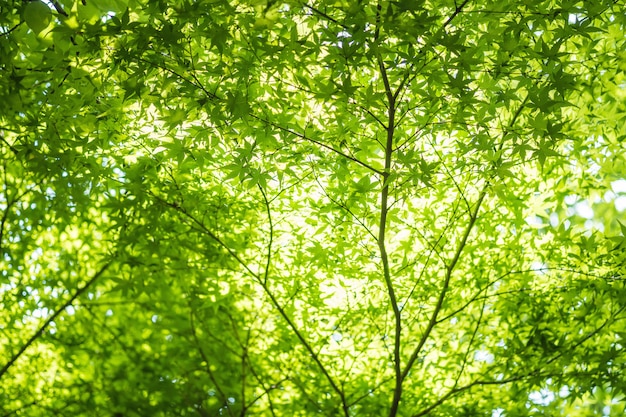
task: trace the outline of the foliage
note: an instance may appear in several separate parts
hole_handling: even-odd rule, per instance
[[[625,381],[626,166],[626,46],[624,5],[616,1],[349,1],[106,0],[12,1],[0,4],[0,150],[2,157],[0,252],[0,413],[7,416],[131,416],[242,415],[444,416],[617,415],[624,411]]]

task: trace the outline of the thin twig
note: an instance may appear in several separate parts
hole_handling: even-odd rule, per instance
[[[191,333],[195,343],[197,349],[201,356],[203,361],[206,365],[205,366],[206,371],[218,394],[219,395],[223,405],[220,409],[225,408],[227,409],[228,413],[231,417],[234,417],[233,411],[229,405],[228,399],[217,380],[211,368],[211,362],[207,356],[204,351],[197,335],[196,327],[195,327],[193,311],[190,310],[189,318],[190,322]]]
[[[316,8],[308,4],[302,2],[302,6],[308,9],[312,12],[322,17],[330,22],[339,26],[346,30],[350,30],[350,27],[338,21],[332,17]]]
[[[47,319],[43,323],[36,332],[32,335],[0,370],[0,380],[6,372],[10,369],[19,358],[38,338],[40,338],[49,325],[78,298],[94,284],[100,277],[111,265],[113,261],[109,261],[96,272],[82,287],[78,288],[74,294],[70,298],[54,311],[54,313]]]
[[[6,36],[8,35],[15,30],[21,25],[25,22],[23,21],[21,21],[10,29],[5,32],[0,33],[0,36]]]
[[[293,130],[277,124],[267,119],[265,119],[250,112],[250,116],[260,121],[278,129],[284,132],[289,133],[302,139],[320,146],[337,154],[360,165],[377,174],[381,175],[383,173],[381,171],[364,162],[333,147],[310,137],[303,133],[297,132]]]
[[[274,227],[271,213],[270,202],[269,202],[265,192],[261,186],[262,185],[257,185],[263,197],[264,203],[265,203],[268,220],[270,230],[269,233],[269,240],[267,248],[266,262],[265,269],[263,275],[263,284],[267,285],[268,278],[271,264],[272,251],[272,247],[274,234]]]
[[[402,373],[402,379],[405,379],[409,373],[430,334],[437,323],[437,317],[443,305],[444,300],[447,294],[452,274],[461,255],[467,243],[467,241],[477,219],[479,210],[486,195],[487,186],[481,192],[475,205],[474,211],[471,214],[469,222],[452,259],[446,268],[446,272],[443,284],[436,304],[426,328],[405,367]]]

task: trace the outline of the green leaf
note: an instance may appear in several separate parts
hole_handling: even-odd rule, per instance
[[[620,358],[625,330],[626,260],[622,180],[626,171],[623,52],[626,48],[623,6],[615,1],[448,2],[315,0],[311,1],[58,1],[4,2],[0,16],[0,308],[0,394],[2,415],[91,415],[448,416],[543,415],[620,414],[626,364]]]
[[[28,26],[34,33],[38,34],[48,27],[52,19],[52,13],[49,7],[41,1],[36,0],[27,3],[23,11],[24,20]]]

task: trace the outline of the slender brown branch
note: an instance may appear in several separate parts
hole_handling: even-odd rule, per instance
[[[448,221],[443,229],[434,243],[430,243],[424,234],[420,232],[417,228],[413,228],[426,242],[430,246],[426,261],[422,268],[419,276],[405,300],[404,305],[406,305],[410,300],[418,285],[426,271],[429,262],[434,252],[445,266],[445,259],[442,253],[436,248],[444,238],[447,232],[457,219],[456,216],[460,203],[459,201],[454,207]]]
[[[193,311],[190,310],[189,318],[190,322],[191,332],[193,338],[197,349],[200,354],[205,365],[206,372],[214,386],[222,402],[223,406],[227,409],[228,413],[231,417],[234,417],[233,411],[229,405],[227,397],[223,391],[220,385],[215,377],[214,373],[211,369],[211,363],[204,351],[197,335],[194,319]]]
[[[220,100],[220,98],[215,94],[207,90],[202,83],[200,83],[195,74],[196,73],[191,73],[192,79],[187,78],[182,74],[170,68],[166,65],[157,63],[147,59],[139,57],[138,60],[161,70],[167,72],[185,82],[193,87],[200,89],[209,99],[214,100]]]
[[[460,393],[468,390],[476,386],[493,385],[503,385],[529,378],[538,376],[539,372],[534,371],[526,374],[505,379],[500,380],[486,381],[476,380],[462,387],[452,389],[429,406],[417,413],[412,415],[412,417],[419,417],[427,415],[434,409],[452,397]]]
[[[312,138],[308,136],[304,133],[301,133],[277,124],[269,120],[263,118],[252,113],[250,113],[250,116],[260,121],[278,129],[284,132],[289,133],[293,135],[322,147],[339,155],[360,165],[377,174],[381,175],[383,173],[381,171],[364,162],[333,147],[322,142]]]
[[[362,166],[375,173],[380,175],[382,172],[368,164],[331,146],[310,137],[304,133],[300,133],[259,116],[250,111],[247,115],[261,122],[315,144],[335,153]],[[192,80],[182,74],[164,65],[147,60],[143,58],[138,58],[139,61],[146,63],[169,73],[177,77],[192,86],[199,89],[211,100],[222,100],[218,95],[209,91],[198,79],[194,73],[191,73]]]
[[[344,392],[337,384],[319,358],[319,356],[313,349],[311,345],[304,337],[287,314],[273,294],[266,285],[262,285],[266,294],[270,298],[272,303],[279,312],[279,313],[287,323],[301,343],[309,353],[314,361],[333,389],[341,399],[343,413],[345,417],[349,417],[349,407]]]
[[[341,27],[346,30],[350,30],[350,27],[338,21],[332,17],[316,8],[308,4],[303,2],[302,6],[308,9],[312,12],[316,14],[330,22],[335,24]]]
[[[344,204],[332,197],[326,190],[314,171],[315,180],[319,186],[326,197],[334,204],[340,208],[348,213],[359,225],[365,229],[370,236],[376,240],[378,238],[371,229],[351,210]]]
[[[327,380],[333,390],[340,398],[344,415],[348,417],[349,413],[346,398],[344,393],[334,380],[320,359],[318,355],[288,315],[266,283],[261,274],[253,271],[242,258],[202,222],[184,208],[177,204],[168,202],[155,194],[151,193],[154,198],[161,203],[172,208],[187,218],[199,227],[201,232],[206,234],[210,239],[214,241],[225,250],[238,263],[246,270],[248,274],[256,280],[261,286],[273,305],[278,311],[281,316],[286,322],[302,345],[309,354],[315,363]]]
[[[456,18],[458,14],[462,12],[464,8],[469,2],[469,0],[464,0],[461,4],[456,7],[454,12],[453,12],[442,26],[440,30],[444,29]]]
[[[480,311],[480,313],[470,339],[468,343],[464,354],[462,363],[461,368],[458,373],[454,384],[453,389],[457,387],[460,380],[465,370],[466,366],[468,362],[468,358],[474,342],[478,333],[484,315],[486,303],[487,299],[484,299]]]
[[[350,103],[355,105],[365,112],[375,120],[382,128],[386,130],[388,127],[383,121],[370,110],[367,108],[355,102],[349,101]]]
[[[467,243],[467,241],[477,219],[479,210],[486,195],[487,187],[486,185],[481,192],[475,205],[474,211],[472,212],[467,226],[453,257],[447,267],[442,288],[428,324],[427,325],[417,346],[414,350],[402,373],[402,379],[405,379],[409,373],[430,334],[437,323],[437,317],[443,305],[449,286],[452,274],[461,255]]]
[[[454,11],[437,31],[420,50],[419,54],[423,53],[429,47],[439,40],[439,38],[446,28],[463,10],[465,6],[469,3],[469,0],[464,0],[461,4],[456,7]],[[427,65],[435,59],[434,57],[424,63],[418,71],[412,64],[409,68],[399,85],[394,94],[394,98],[398,98],[402,92],[404,86],[414,80],[417,76],[421,74],[421,70]]]
[[[5,139],[3,135],[0,135],[0,141],[1,141],[7,145],[12,152],[16,155],[17,155],[19,154],[19,150]]]
[[[68,16],[67,12],[63,9],[62,5],[56,0],[50,0],[51,3],[57,12],[59,14],[65,17],[69,17]]]
[[[390,272],[389,260],[385,242],[388,219],[389,190],[391,179],[391,168],[395,130],[396,100],[391,88],[386,68],[381,53],[375,53],[379,69],[383,82],[388,103],[388,108],[385,150],[384,170],[381,175],[383,183],[380,198],[380,213],[378,243],[383,269],[383,276],[387,291],[389,300],[394,316],[394,340],[393,355],[395,382],[392,401],[389,412],[389,417],[395,417],[398,411],[402,393],[401,335],[402,329],[402,318]],[[377,6],[377,23],[375,43],[380,35],[379,26],[382,9],[380,1]]]
[[[412,417],[419,417],[427,415],[434,409],[452,397],[475,386],[496,385],[503,385],[514,382],[533,377],[543,377],[545,378],[553,376],[550,372],[541,374],[547,364],[548,365],[569,352],[573,351],[597,334],[611,322],[611,317],[605,320],[601,325],[581,338],[569,349],[560,351],[545,363],[540,365],[544,368],[532,370],[522,375],[512,376],[508,378],[497,380],[476,380],[464,386],[452,389],[424,409],[417,413],[412,415]],[[614,316],[625,310],[626,306],[621,306]],[[556,374],[560,376],[564,376],[560,370]],[[579,377],[581,372],[576,371]]]
[[[510,271],[500,276],[488,283],[483,287],[478,290],[466,303],[461,306],[444,317],[437,320],[437,324],[441,323],[453,317],[457,314],[464,310],[471,304],[480,298],[486,299],[488,297],[480,297],[480,295],[497,282],[505,278],[506,276],[517,273],[524,273],[529,272],[534,270],[524,270],[520,271]]]
[[[471,206],[459,184],[455,179],[445,163],[442,155],[437,149],[436,145],[432,141],[429,137],[428,141],[439,160],[444,169],[447,176],[453,183],[458,192],[465,204],[467,208],[467,213],[471,212]]]
[[[10,29],[5,32],[1,32],[0,35],[1,36],[6,36],[8,35],[15,30],[21,25],[25,22],[23,21],[21,21]]]
[[[270,393],[272,390],[279,389],[282,384],[290,379],[289,377],[285,377],[278,381],[269,385],[271,386],[265,388],[265,383],[255,372],[251,370],[251,372],[257,381],[263,388],[263,392],[254,397],[248,404],[248,408],[254,404],[260,399],[264,396],[268,396],[268,402],[270,402]],[[273,412],[273,406],[269,411]]]
[[[221,247],[254,278],[260,281],[260,277],[259,273],[254,272],[242,258],[221,239],[205,225],[205,224],[190,213],[183,207],[176,203],[167,201],[151,192],[149,193],[159,202],[174,209],[183,216],[186,217],[199,227],[203,233],[207,235]]]
[[[437,317],[443,305],[443,302],[447,293],[452,273],[463,251],[470,233],[476,221],[479,209],[485,197],[489,186],[489,182],[487,182],[480,193],[474,211],[470,216],[470,220],[460,243],[453,257],[447,267],[443,285],[433,312],[424,332],[404,369],[402,379],[406,378],[416,360],[428,337],[438,322]],[[528,100],[528,94],[513,115],[509,123],[507,128],[502,136],[504,137],[508,131],[512,128],[519,117]],[[499,146],[502,147],[503,143]]]
[[[267,286],[267,282],[271,265],[272,249],[274,233],[274,229],[272,217],[271,212],[270,203],[265,192],[260,185],[258,187],[263,197],[264,202],[266,209],[270,231],[269,232],[269,240],[267,248],[266,262],[265,269],[263,275],[263,284]]]
[[[0,370],[0,380],[4,375],[14,364],[19,358],[35,341],[41,337],[44,332],[53,321],[64,311],[70,306],[86,291],[90,288],[111,265],[112,261],[109,261],[96,272],[82,287],[78,288],[74,294],[70,298],[54,311],[54,313],[47,319],[43,323],[36,332],[32,335]]]

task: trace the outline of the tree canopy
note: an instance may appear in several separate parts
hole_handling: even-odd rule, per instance
[[[626,382],[626,16],[622,1],[322,0],[86,0],[30,1],[4,0],[0,6],[0,416],[449,416],[618,416],[625,410]]]

